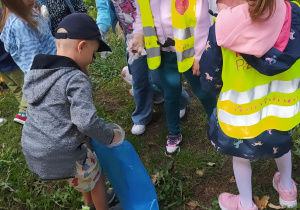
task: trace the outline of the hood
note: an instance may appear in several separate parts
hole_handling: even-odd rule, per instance
[[[228,8],[221,11],[218,15],[216,23],[216,34],[217,44],[222,47],[229,49],[236,52],[253,55],[260,57],[263,55],[273,47],[278,39],[284,24],[286,15],[287,6],[283,0],[276,0],[276,7],[275,11],[273,15],[269,20],[262,22],[252,22],[248,12],[248,4],[242,4],[233,8]],[[267,13],[261,18],[267,17]]]
[[[31,70],[25,75],[23,89],[23,95],[27,103],[31,104],[36,103],[42,100],[52,86],[63,76],[75,70],[80,72],[80,67],[71,59],[67,57],[54,55],[37,55],[34,59]]]

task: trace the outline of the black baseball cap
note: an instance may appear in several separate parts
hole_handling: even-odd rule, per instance
[[[65,39],[94,40],[98,40],[100,41],[100,45],[97,51],[99,52],[106,51],[110,51],[111,53],[111,48],[102,40],[100,32],[98,27],[96,23],[93,18],[88,15],[84,13],[72,13],[64,18],[59,24],[57,28],[58,29],[63,28],[68,32],[64,33],[56,33],[55,38],[58,39]]]

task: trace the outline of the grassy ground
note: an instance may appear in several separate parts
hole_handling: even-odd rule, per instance
[[[181,123],[184,140],[179,154],[173,158],[167,158],[164,154],[165,138],[167,130],[163,105],[154,106],[153,118],[144,135],[138,136],[131,135],[130,130],[132,125],[131,116],[135,106],[134,100],[128,93],[129,86],[125,83],[119,75],[120,70],[126,65],[124,44],[120,38],[110,33],[107,41],[112,47],[114,52],[105,59],[98,57],[90,67],[94,91],[94,100],[98,111],[98,115],[106,120],[116,122],[126,130],[126,138],[132,143],[150,175],[159,173],[156,188],[160,209],[192,209],[189,201],[194,201],[198,209],[218,209],[217,198],[220,193],[225,192],[237,193],[236,185],[231,179],[233,175],[231,158],[216,152],[205,135],[205,126],[208,122],[205,118],[203,107],[191,92],[188,86],[184,83],[185,88],[191,95],[191,102],[188,107],[187,112]],[[83,201],[80,194],[63,181],[55,182],[42,182],[28,170],[22,151],[20,141],[22,127],[12,122],[17,110],[17,102],[9,92],[4,96],[0,96],[0,103],[1,117],[5,117],[8,121],[4,126],[0,127],[0,209],[80,209]],[[253,171],[253,195],[261,197],[265,195],[271,196],[269,202],[278,205],[278,195],[272,187],[271,181],[276,169],[274,160],[262,159],[252,163]],[[297,127],[294,132],[295,145],[293,149],[293,177],[296,182],[300,182],[300,132]],[[94,8],[92,4],[89,11],[95,15]]]

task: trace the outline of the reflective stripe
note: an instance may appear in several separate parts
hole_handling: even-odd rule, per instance
[[[218,117],[219,121],[220,121],[233,126],[252,126],[258,123],[265,118],[272,116],[274,116],[280,118],[291,118],[297,114],[300,110],[300,102],[298,102],[298,103],[292,106],[286,106],[270,105],[253,114],[249,115],[234,115],[227,112],[221,109],[219,109]]]
[[[189,58],[194,56],[195,54],[194,48],[191,48],[186,50],[182,52],[180,52],[176,51],[177,58],[178,62],[183,62],[184,59]]]
[[[146,27],[143,27],[143,30],[144,36],[148,37],[153,36],[157,36],[156,33],[155,28],[150,26]]]
[[[175,38],[180,40],[184,40],[189,38],[190,37],[194,36],[194,27],[189,27],[185,29],[181,29],[173,28],[174,39]]]
[[[152,58],[155,57],[160,56],[160,51],[161,51],[160,47],[155,47],[151,48],[146,48],[147,56],[148,58]]]
[[[294,92],[298,90],[300,87],[300,78],[296,78],[296,79],[289,81],[285,81],[275,80],[267,84],[259,86],[257,86],[247,91],[243,92],[238,92],[234,90],[230,90],[221,93],[219,99],[220,101],[224,101],[229,100],[236,104],[243,104],[250,103],[250,102],[264,97],[273,92],[289,94]]]

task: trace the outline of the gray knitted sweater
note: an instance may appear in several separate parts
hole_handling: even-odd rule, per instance
[[[76,161],[82,164],[86,157],[86,150],[81,147],[84,142],[86,136],[92,137],[104,145],[110,144],[114,135],[113,131],[104,124],[96,114],[96,109],[93,104],[91,83],[89,77],[82,72],[77,64],[71,59],[66,57],[53,55],[37,55],[34,60],[31,70],[26,74],[23,89],[23,94],[25,99],[29,105],[27,109],[27,119],[23,128],[22,135],[22,142],[23,152],[30,170],[39,176],[42,180],[49,180],[62,179],[74,177],[76,170]]]

